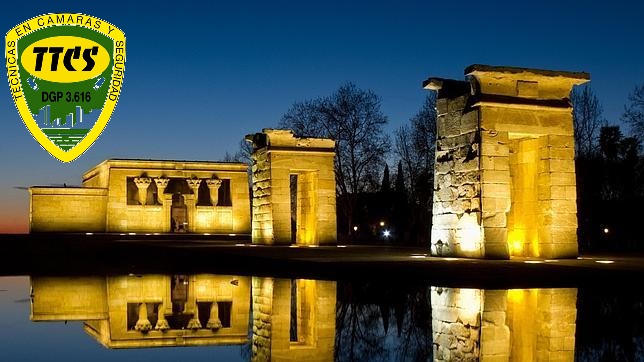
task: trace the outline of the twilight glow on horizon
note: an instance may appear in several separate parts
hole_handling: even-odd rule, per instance
[[[82,173],[108,158],[137,158],[199,160],[219,160],[226,152],[235,153],[243,136],[277,124],[280,117],[294,102],[329,94],[349,80],[361,88],[372,90],[382,98],[382,110],[389,118],[387,130],[391,133],[416,113],[427,93],[420,85],[429,75],[463,79],[462,69],[474,63],[588,72],[592,76],[590,84],[602,103],[607,123],[621,125],[620,118],[629,93],[644,80],[644,28],[640,23],[644,5],[641,1],[579,4],[553,1],[526,3],[503,1],[484,7],[478,2],[447,2],[413,1],[394,4],[382,1],[345,3],[340,1],[293,3],[286,1],[202,4],[198,2],[102,3],[70,2],[55,3],[12,3],[4,8],[0,26],[5,32],[30,17],[53,12],[85,13],[109,21],[124,31],[127,41],[127,59],[123,89],[119,103],[104,132],[86,153],[67,165],[49,155],[29,134],[16,110],[6,80],[0,95],[0,118],[3,123],[0,146],[0,233],[27,232],[29,200],[23,186],[57,184],[79,185]]]

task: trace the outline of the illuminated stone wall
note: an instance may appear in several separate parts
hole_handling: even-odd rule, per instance
[[[289,279],[281,279],[252,277],[253,332],[252,339],[252,352],[251,361],[257,362],[280,361],[329,361],[334,360],[336,304],[336,282],[330,281],[308,280],[299,279],[295,281],[296,292],[292,293],[293,282]],[[293,322],[297,324],[297,340],[291,335],[291,326]],[[294,309],[296,321],[291,320]],[[292,298],[295,294],[296,301],[292,306]]]
[[[576,318],[576,289],[533,289],[491,290],[432,287],[431,299],[434,354],[434,361],[470,360],[491,361],[574,361]]]
[[[107,190],[103,188],[57,187],[31,187],[29,191],[30,197],[30,232],[55,232],[59,231],[70,232],[92,232],[105,231],[107,196]]]
[[[478,110],[467,107],[469,98],[469,83],[454,81],[444,81],[436,104],[437,112],[437,136],[434,187],[433,220],[431,243],[432,255],[454,255],[470,257],[482,257],[484,249],[482,243],[481,217],[480,146],[478,123]]]
[[[297,219],[295,243],[305,245],[322,245],[336,242],[336,198],[334,164],[335,141],[329,139],[307,138],[295,137],[292,131],[264,129],[262,133],[246,136],[253,145],[252,164],[253,203],[252,210],[252,238],[254,243],[265,244],[290,244],[292,240],[292,220]],[[291,175],[297,175],[297,209],[294,216],[291,209],[291,190],[290,181]]]
[[[181,194],[186,206],[187,219],[184,231],[198,233],[250,234],[250,204],[247,174],[247,165],[240,163],[227,163],[188,161],[106,160],[83,175],[83,188],[31,187],[31,230],[35,232],[44,231],[68,232],[72,231],[135,232],[171,232],[173,198],[172,190],[167,189],[170,182],[177,180],[185,184]],[[218,190],[224,180],[229,186],[229,202],[224,205],[219,203]],[[199,185],[211,196],[205,204],[198,204]],[[128,198],[128,181],[133,188]]]
[[[572,86],[588,82],[589,74],[520,68],[474,65],[466,68],[467,82],[434,78],[425,81],[425,88],[437,91],[437,137],[431,251],[433,255],[472,257],[507,258],[512,255],[548,258],[577,256],[576,190],[574,162],[574,142],[572,112],[569,96]]]

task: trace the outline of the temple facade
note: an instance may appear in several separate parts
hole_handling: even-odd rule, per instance
[[[109,159],[94,167],[83,175],[81,187],[49,187],[35,186],[30,188],[30,232],[177,232],[233,234],[250,234],[250,206],[247,165],[242,163],[186,161]]]

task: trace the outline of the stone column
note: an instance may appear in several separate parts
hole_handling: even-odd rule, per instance
[[[154,180],[156,184],[157,188],[157,199],[160,204],[163,205],[164,198],[163,197],[165,189],[169,183],[169,179],[167,178],[155,178]]]
[[[198,309],[198,307],[195,301],[194,312],[193,317],[189,320],[187,325],[186,328],[194,330],[202,328],[201,324],[199,320]]]
[[[183,195],[185,205],[187,208],[187,220],[188,224],[185,232],[194,232],[196,228],[196,195],[187,194]]]
[[[217,330],[221,328],[222,328],[222,324],[219,318],[218,313],[218,303],[215,301],[213,301],[210,310],[210,314],[209,319],[207,323],[207,327],[208,329]]]
[[[172,232],[175,230],[170,230],[171,226],[171,222],[170,221],[171,217],[172,199],[173,195],[171,194],[163,194],[162,197],[162,201],[163,219],[164,217],[163,223],[163,227],[162,232],[166,232],[170,231]]]
[[[218,191],[222,183],[222,180],[218,179],[207,179],[206,182],[207,185],[209,190],[210,198],[211,202],[213,206],[217,206],[218,202]]]
[[[164,305],[162,302],[159,306],[158,311],[158,317],[157,322],[154,328],[156,330],[166,331],[166,330],[170,329],[169,323],[168,322],[165,317],[165,310]]]
[[[138,319],[135,326],[135,330],[143,333],[147,333],[148,331],[152,329],[152,327],[151,323],[148,318],[147,311],[147,304],[145,303],[140,303],[139,306],[138,315]]]
[[[145,177],[135,177],[134,181],[138,189],[138,200],[141,205],[146,205],[147,194],[147,190],[149,186],[151,183],[151,178]]]
[[[198,195],[199,187],[201,183],[201,179],[187,179],[188,186],[190,187],[193,192],[194,196],[194,198],[198,203]]]

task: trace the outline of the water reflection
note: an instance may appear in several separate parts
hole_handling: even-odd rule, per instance
[[[31,320],[36,321],[60,320],[69,321],[83,321],[85,331],[106,347],[117,348],[243,344],[247,342],[249,314],[248,298],[250,291],[250,277],[200,274],[196,275],[156,275],[64,278],[60,277],[31,277],[32,297]]]
[[[336,320],[336,282],[298,279],[292,280],[253,277],[252,294],[253,323],[252,330],[252,361],[274,361],[293,360],[326,361],[333,360]]]
[[[544,361],[574,361],[577,289],[534,289],[492,290],[447,288],[432,288],[431,293],[433,338],[434,344],[434,360],[442,361],[479,359],[530,361],[537,360]]]
[[[255,361],[309,360],[314,361],[345,360],[512,360],[516,361],[547,360],[574,361],[577,308],[577,289],[530,289],[494,290],[435,287],[415,284],[401,285],[394,283],[356,283],[315,280],[204,274],[190,275],[141,275],[94,277],[32,277],[31,320],[36,321],[83,321],[84,331],[108,348],[239,345],[242,359]]]

